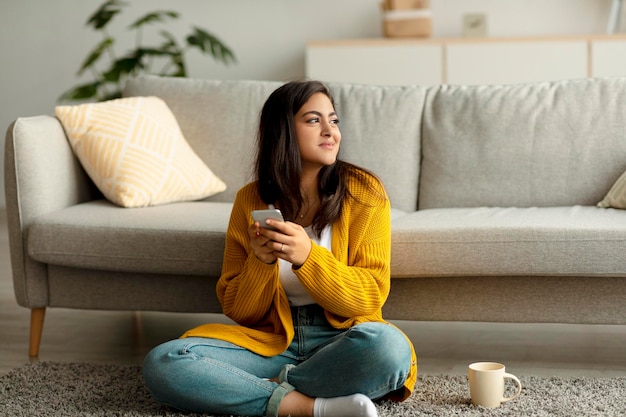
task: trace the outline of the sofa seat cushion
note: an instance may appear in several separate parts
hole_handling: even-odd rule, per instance
[[[119,207],[105,200],[98,200],[74,206],[39,217],[28,228],[26,245],[29,256],[40,262],[56,265],[98,270],[219,276],[221,272],[226,231],[233,203],[209,202],[181,202],[152,207],[127,209]]]
[[[392,222],[392,250],[391,269],[392,277],[491,276],[624,276],[626,272],[626,212],[614,209],[603,209],[592,206],[573,206],[569,207],[523,208],[455,208],[422,210],[405,215]]]

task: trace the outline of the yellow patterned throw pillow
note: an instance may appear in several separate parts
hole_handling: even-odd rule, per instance
[[[142,207],[172,202],[202,199],[225,190],[226,186],[193,151],[184,137],[174,116],[164,101],[156,97],[130,97],[105,102],[56,107],[56,116],[61,122],[74,152],[87,173],[106,198],[118,205],[125,207]]]

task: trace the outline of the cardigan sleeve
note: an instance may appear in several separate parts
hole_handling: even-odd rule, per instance
[[[352,325],[353,321],[348,318],[365,317],[382,320],[382,307],[388,297],[390,286],[391,229],[390,220],[390,203],[381,184],[373,178],[367,183],[354,179],[351,188],[351,196],[346,200],[339,221],[333,226],[332,253],[324,248],[314,245],[306,262],[294,272],[314,299],[329,312],[336,316],[346,318],[345,325]]]
[[[272,305],[279,296],[280,288],[278,264],[268,265],[259,260],[249,248],[249,238],[247,230],[251,223],[250,212],[255,206],[254,189],[253,185],[248,185],[237,193],[233,207],[226,236],[226,240],[222,271],[216,287],[218,297],[225,315],[237,323],[246,326],[254,326],[266,316]]]

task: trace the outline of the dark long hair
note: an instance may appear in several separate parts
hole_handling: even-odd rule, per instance
[[[295,130],[294,117],[311,96],[319,92],[327,96],[334,107],[334,100],[330,91],[326,85],[318,81],[295,81],[284,84],[271,94],[262,108],[257,139],[257,155],[255,167],[258,184],[258,193],[265,204],[275,204],[280,208],[286,220],[293,221],[302,210],[305,203],[300,186],[302,170],[300,153]],[[348,193],[346,182],[351,172],[359,177],[362,173],[358,167],[338,159],[333,164],[322,168],[319,174],[318,189],[322,204],[313,218],[313,229],[318,237],[326,225],[331,224],[339,218],[343,202]]]

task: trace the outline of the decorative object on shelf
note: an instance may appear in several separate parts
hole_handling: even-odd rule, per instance
[[[607,34],[611,34],[615,33],[619,30],[621,23],[622,12],[623,0],[613,0],[612,3],[608,22],[607,27]]]
[[[383,32],[385,37],[427,37],[431,35],[432,31],[432,15],[430,7],[430,0],[384,0],[381,4],[383,23]]]
[[[128,29],[135,32],[137,41],[135,48],[118,58],[113,49],[115,42],[105,28],[127,3],[117,0],[106,0],[89,18],[86,24],[102,34],[103,39],[89,54],[82,64],[77,74],[79,76],[89,69],[93,75],[93,81],[78,85],[68,90],[59,97],[59,101],[83,101],[88,100],[103,101],[120,98],[126,78],[141,74],[150,74],[166,76],[187,77],[187,69],[184,57],[189,48],[195,48],[204,54],[210,55],[218,62],[226,64],[235,63],[236,59],[231,49],[215,36],[204,29],[196,27],[185,38],[185,45],[180,45],[173,34],[165,30],[159,31],[163,42],[157,46],[145,46],[141,44],[143,26],[155,23],[162,23],[170,19],[177,19],[180,15],[174,11],[156,11],[148,13],[131,24]],[[97,64],[106,65],[102,63],[104,55],[111,60],[105,70],[100,70]],[[161,65],[160,70],[152,70],[155,65]]]
[[[487,15],[484,13],[468,13],[463,15],[463,35],[466,37],[487,37]]]

